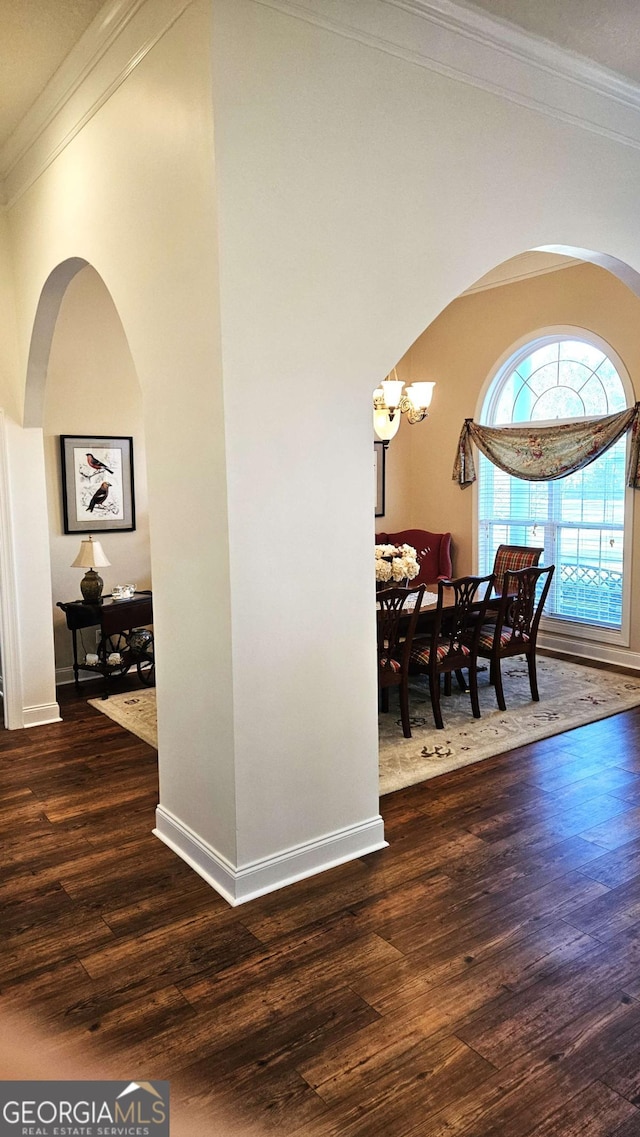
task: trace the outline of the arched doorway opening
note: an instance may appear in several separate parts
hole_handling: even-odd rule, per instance
[[[478,570],[478,507],[476,490],[462,490],[452,479],[452,469],[463,419],[479,415],[488,384],[503,359],[539,329],[560,326],[582,328],[611,347],[623,362],[631,384],[628,397],[631,405],[640,391],[640,356],[635,333],[640,313],[640,277],[630,266],[586,250],[558,248],[532,250],[495,267],[449,304],[413,343],[397,364],[398,376],[407,384],[422,380],[437,381],[429,418],[417,426],[403,424],[387,450],[384,525],[377,519],[375,528],[395,532],[410,528],[453,533],[453,576]],[[636,600],[639,583],[638,557],[640,506],[637,494],[631,493],[633,521],[628,530],[633,540],[629,586],[630,606],[627,637],[600,636],[599,644],[594,636],[571,634],[565,629],[539,637],[542,645],[590,661],[602,661],[626,668],[640,668],[640,608]]]
[[[107,515],[97,519],[96,534],[111,565],[102,571],[106,595],[114,585],[133,582],[139,590],[151,588],[151,573],[143,398],[127,338],[110,292],[98,272],[83,260],[74,258],[57,267],[48,279],[42,293],[32,335],[25,406],[25,422],[42,431],[43,467],[46,497],[56,684],[73,682],[71,638],[64,615],[55,605],[79,598],[80,570],[72,567],[84,533],[65,532],[60,437],[65,436],[113,437],[132,439],[134,526],[119,532]],[[92,642],[81,642],[83,652],[95,651],[95,630]]]

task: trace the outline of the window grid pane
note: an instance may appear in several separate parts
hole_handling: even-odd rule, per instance
[[[544,614],[618,630],[622,623],[626,439],[622,438],[599,459],[571,476],[551,482],[526,482],[510,477],[479,454],[479,571],[490,572],[498,545],[505,543],[543,547],[542,563],[555,563],[556,571]],[[489,392],[486,405],[494,405],[488,426],[557,418],[573,418],[617,412],[627,406],[621,379],[610,360],[595,345],[571,340],[533,347],[529,355],[496,381],[500,388]]]

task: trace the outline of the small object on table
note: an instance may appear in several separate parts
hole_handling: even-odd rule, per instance
[[[110,565],[99,541],[94,541],[90,535],[87,539],[83,539],[78,554],[70,567],[82,567],[88,569],[80,583],[80,588],[85,602],[92,603],[100,602],[104,584],[103,580],[96,571],[96,567],[106,567]]]
[[[112,600],[130,599],[135,595],[136,587],[134,584],[127,584],[125,585],[114,585],[112,589]]]

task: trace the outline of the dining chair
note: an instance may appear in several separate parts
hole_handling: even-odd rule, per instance
[[[502,544],[497,547],[492,571],[494,578],[494,594],[499,597],[502,593],[505,570],[517,570],[538,565],[544,549],[540,547],[531,547],[507,544]]]
[[[505,571],[509,570],[513,571],[528,567],[537,566],[544,550],[540,547],[533,547],[503,544],[498,546],[494,560],[493,570],[494,580],[493,593],[489,605],[486,619],[488,623],[495,623],[497,607],[502,593]],[[505,622],[508,622],[508,614]]]
[[[421,584],[432,585],[439,579],[450,579],[452,572],[451,545],[451,532],[437,533],[421,529],[408,529],[392,533],[381,532],[376,534],[376,544],[391,544],[398,545],[407,544],[415,548],[420,571],[413,581],[414,586]]]
[[[477,655],[490,660],[490,681],[495,687],[497,702],[501,711],[506,710],[501,671],[501,661],[509,656],[526,655],[531,693],[533,701],[539,701],[536,666],[536,646],[539,623],[554,573],[555,565],[545,567],[533,566],[516,570],[507,569],[504,573],[501,597],[498,605],[495,624],[486,624],[481,628],[477,644]]]
[[[438,599],[429,635],[415,637],[409,659],[409,675],[423,673],[428,676],[433,715],[437,729],[444,729],[440,702],[440,676],[455,673],[461,690],[470,692],[473,717],[480,718],[480,712],[477,681],[477,642],[484,623],[484,617],[493,582],[493,574],[483,577],[467,576],[448,581],[438,581]],[[469,671],[468,686],[462,673],[463,668]]]
[[[380,706],[383,711],[388,711],[388,692],[390,687],[399,687],[399,695],[402,727],[405,738],[411,738],[408,693],[408,672],[409,658],[425,587],[421,584],[418,588],[390,587],[377,592],[377,630],[378,686]]]

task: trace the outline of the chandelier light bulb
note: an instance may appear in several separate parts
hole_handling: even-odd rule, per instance
[[[402,381],[397,378],[396,368],[373,392],[373,420],[374,430],[378,438],[382,440],[386,446],[398,431],[402,414],[406,414],[407,420],[412,426],[427,417],[435,385],[434,381],[420,381],[410,384],[404,393]]]

